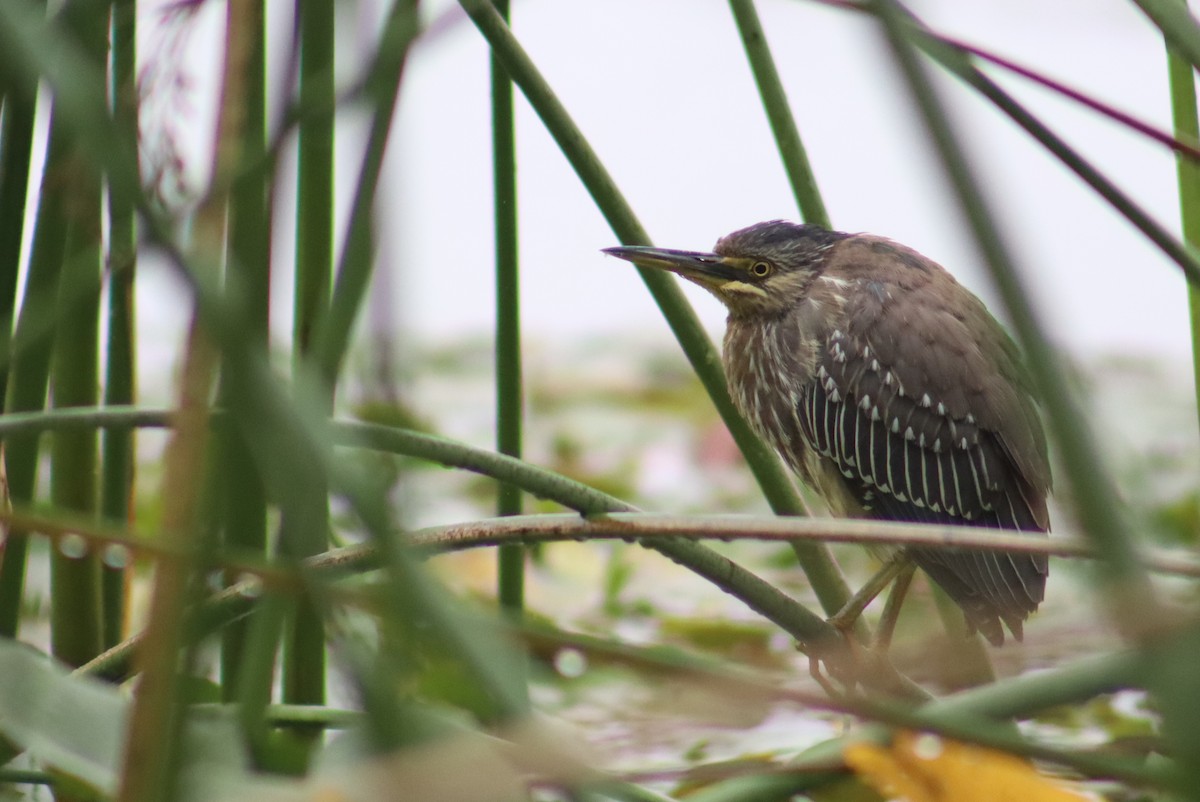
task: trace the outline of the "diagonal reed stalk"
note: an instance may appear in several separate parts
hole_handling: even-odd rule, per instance
[[[488,42],[493,53],[533,107],[622,243],[648,244],[649,237],[593,150],[493,6],[485,0],[460,0],[461,4]],[[725,423],[737,443],[769,503],[778,514],[805,514],[805,509],[782,465],[740,416],[730,399],[718,354],[675,281],[661,271],[638,268],[640,274]],[[795,543],[794,550],[825,611],[830,614],[840,610],[850,595],[844,579],[826,547]]]

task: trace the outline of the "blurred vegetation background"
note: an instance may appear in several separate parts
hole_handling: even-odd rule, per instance
[[[823,621],[876,566],[853,538],[899,538],[896,528],[809,520],[803,492],[732,410],[710,334],[671,277],[641,276],[677,344],[646,337],[523,337],[521,251],[519,187],[515,109],[527,103],[612,231],[604,244],[650,242],[634,209],[508,24],[508,1],[467,0],[434,13],[409,0],[373,4],[374,18],[323,0],[137,3],[132,0],[3,0],[0,4],[0,422],[7,501],[0,578],[0,795],[33,799],[699,799],[1003,799],[1010,788],[1036,799],[1200,799],[1200,645],[1192,552],[1200,525],[1196,389],[1175,363],[1111,353],[1080,360],[1054,345],[1048,304],[1029,300],[1038,273],[1019,267],[944,97],[959,92],[992,106],[1139,231],[1165,268],[1186,276],[1194,310],[1200,211],[1194,67],[1200,62],[1200,27],[1177,0],[1132,1],[1149,36],[1160,37],[1175,130],[1161,132],[1028,66],[1024,77],[1175,156],[1181,222],[1157,219],[995,80],[1022,67],[931,30],[894,0],[778,4],[863,18],[914,121],[992,299],[1025,349],[1041,390],[1057,463],[1051,591],[1022,643],[987,652],[924,581],[909,596],[887,667],[844,641]],[[491,170],[445,177],[491,187],[493,224],[458,236],[492,242],[492,259],[453,266],[457,279],[494,286],[495,332],[449,339],[392,325],[388,305],[410,272],[444,270],[447,264],[409,264],[384,180],[387,149],[406,134],[397,111],[413,46],[436,43],[450,25],[470,26],[489,46]],[[729,0],[728,36],[741,41],[799,218],[828,225],[830,219],[770,47],[780,47],[751,0]],[[199,24],[220,30],[221,55],[197,61],[182,56]],[[859,662],[858,687],[833,688],[809,675],[818,660],[836,675],[850,657]],[[347,53],[346,20],[372,18],[362,52]],[[441,114],[454,95],[405,113]]]

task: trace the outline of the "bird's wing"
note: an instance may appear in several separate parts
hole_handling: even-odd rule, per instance
[[[842,328],[833,331],[818,358],[816,377],[800,400],[800,430],[811,448],[834,464],[852,495],[875,516],[891,520],[972,525],[1043,532],[1049,528],[1045,497],[1050,482],[1039,421],[1018,380],[1015,348],[979,303],[947,275],[932,274],[932,280],[949,279],[960,296],[953,305],[938,304],[939,295],[874,280],[847,293]],[[910,550],[915,560],[964,609],[969,623],[995,643],[1003,641],[1002,619],[1019,639],[1023,621],[1043,599],[1047,565],[1043,556],[943,548]],[[931,280],[924,271],[898,273],[910,281]]]

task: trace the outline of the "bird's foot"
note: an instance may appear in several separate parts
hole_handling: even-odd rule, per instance
[[[831,698],[839,699],[851,694],[856,690],[856,682],[852,677],[844,688],[839,688],[830,676],[822,670],[822,662],[820,658],[814,655],[809,655],[809,674]]]
[[[860,658],[863,650],[852,634],[839,631],[841,636],[829,638],[818,644],[797,644],[808,655],[810,675],[831,698],[843,698],[855,694],[861,677]]]

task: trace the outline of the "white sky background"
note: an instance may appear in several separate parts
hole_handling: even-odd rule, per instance
[[[798,215],[727,4],[718,0],[514,0],[513,28],[659,245],[704,250],[727,231],[761,220]],[[413,51],[402,88],[379,206],[380,282],[371,300],[372,325],[444,340],[490,332],[494,326],[489,95],[486,46],[470,21],[460,14]],[[758,0],[759,12],[835,227],[890,236],[939,261],[996,308],[986,274],[875,23],[870,18],[797,0]],[[1112,352],[1167,358],[1186,372],[1189,347],[1185,287],[1180,271],[1073,175],[969,90],[949,80],[939,82],[1052,336],[1078,356]],[[528,342],[641,331],[669,340],[668,329],[632,267],[598,252],[617,241],[532,110],[517,93],[517,124],[523,325]],[[1153,27],[1125,0],[914,0],[909,5],[937,30],[981,45],[1055,77],[1166,130],[1170,117],[1164,51]],[[992,70],[992,74],[1172,230],[1178,229],[1173,158],[1165,149],[1029,84]],[[384,0],[344,3],[339,40],[343,85],[355,76],[354,57],[369,55]],[[191,38],[187,60],[198,97],[219,65],[221,4],[213,2]],[[339,221],[344,219],[361,149],[347,128],[339,128]],[[165,352],[178,335],[180,306],[155,302],[140,323]],[[705,324],[718,338],[725,318],[717,301],[689,285],[687,291]],[[194,164],[201,165],[208,123],[199,98],[195,118],[183,122]],[[275,332],[283,343],[290,333],[289,286],[276,287]],[[275,254],[282,275],[290,271],[291,237],[285,226]],[[147,273],[140,290],[160,298],[170,283]],[[423,5],[429,20],[458,8],[444,0]],[[280,16],[276,41],[285,41],[290,20]],[[142,37],[154,40],[153,17],[146,18]],[[274,54],[274,74],[282,75],[283,54]]]

